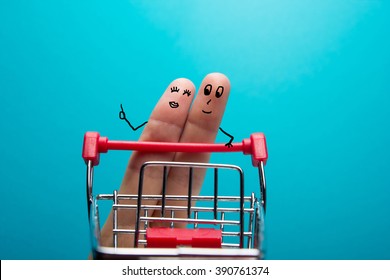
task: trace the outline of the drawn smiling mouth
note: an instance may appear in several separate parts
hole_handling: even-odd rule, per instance
[[[206,111],[202,110],[203,113],[207,114],[211,114],[213,112],[211,111]]]
[[[169,102],[170,107],[173,108],[178,108],[179,106],[180,105],[176,102],[173,101]]]

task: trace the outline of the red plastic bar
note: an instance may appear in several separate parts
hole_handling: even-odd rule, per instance
[[[86,162],[91,160],[93,165],[99,165],[100,153],[105,153],[109,150],[129,150],[147,152],[179,152],[200,153],[223,152],[241,152],[252,155],[252,164],[257,167],[260,161],[266,163],[268,156],[265,137],[263,133],[255,133],[251,135],[249,139],[245,139],[240,143],[232,143],[233,147],[228,147],[224,144],[204,143],[184,143],[162,142],[157,142],[117,141],[111,141],[106,137],[101,137],[99,133],[95,132],[87,132],[84,137],[84,140],[82,156]]]
[[[202,228],[198,229],[176,228],[147,228],[146,232],[147,248],[174,248],[182,246],[197,248],[221,248],[222,242],[222,232],[221,230]]]
[[[102,149],[107,150],[131,150],[147,152],[185,152],[192,153],[215,152],[237,152],[243,150],[242,143],[233,143],[233,147],[228,148],[225,144],[218,144],[198,143],[183,143],[161,142],[140,142],[130,141],[126,142],[122,141],[108,141]]]

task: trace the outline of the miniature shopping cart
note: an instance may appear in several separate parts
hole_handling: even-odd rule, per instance
[[[209,259],[233,258],[238,259],[260,259],[264,257],[263,243],[264,221],[266,206],[266,189],[264,167],[268,157],[265,137],[263,133],[255,133],[240,143],[233,143],[233,147],[228,147],[223,144],[111,141],[96,132],[87,132],[84,137],[82,156],[87,166],[87,201],[93,258],[98,259],[142,259],[173,258],[192,259],[196,258]],[[258,198],[253,191],[250,196],[245,196],[243,170],[236,165],[186,162],[150,161],[143,163],[139,171],[138,193],[123,194],[115,190],[110,194],[93,194],[93,168],[99,164],[101,153],[106,153],[110,150],[125,150],[145,152],[180,152],[193,153],[238,152],[252,156],[252,165],[258,168],[260,190]],[[184,168],[183,172],[187,174],[185,182],[186,194],[182,195],[167,194],[167,174],[171,168]],[[99,206],[102,201],[109,201],[112,214],[112,228],[110,227],[112,242],[109,246],[102,244],[102,231],[99,213]],[[192,190],[195,172],[200,169],[209,172],[213,187],[212,195],[194,195]],[[161,168],[161,194],[145,194],[145,172],[151,168]],[[237,195],[220,195],[222,189],[219,178],[226,170],[237,175]],[[119,222],[119,211],[129,213],[125,219],[134,221],[132,226],[123,226],[123,214]],[[120,244],[121,240],[130,241],[130,245],[124,246]]]

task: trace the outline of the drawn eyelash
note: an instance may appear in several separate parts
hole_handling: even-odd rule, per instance
[[[187,94],[189,97],[191,95],[191,91],[190,91],[187,89],[185,89],[183,93],[183,95]]]
[[[179,91],[178,87],[171,87],[171,92],[179,92]]]

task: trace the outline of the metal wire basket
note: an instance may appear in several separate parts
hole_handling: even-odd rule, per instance
[[[266,189],[264,167],[268,157],[264,134],[258,133],[252,134],[250,138],[234,144],[230,147],[220,144],[111,141],[95,132],[87,132],[84,137],[83,156],[87,166],[87,196],[88,214],[92,245],[92,251],[94,259],[145,259],[168,258],[207,258],[216,259],[227,258],[260,259],[264,257],[263,245],[264,219],[266,207]],[[143,164],[140,169],[138,190],[138,194],[120,194],[116,189],[110,194],[93,194],[93,169],[99,164],[100,154],[109,150],[132,150],[154,152],[241,152],[252,155],[252,164],[258,168],[259,174],[260,196],[256,197],[253,191],[250,196],[244,196],[244,174],[242,169],[237,165],[184,162],[150,161]],[[167,186],[167,176],[169,168],[181,168],[188,172],[187,191],[186,195],[170,195],[166,194]],[[113,214],[112,233],[112,246],[103,246],[101,242],[101,228],[99,210],[99,205],[103,200],[110,201]],[[212,175],[213,195],[193,195],[192,187],[193,183],[193,174],[199,169],[209,170]],[[161,175],[162,193],[157,195],[144,194],[144,173],[151,168],[161,168]],[[235,195],[220,195],[219,178],[222,170],[229,170],[235,173],[238,178],[239,186],[239,193]],[[128,215],[135,218],[135,223],[133,227],[122,227],[118,220],[118,211],[127,211]],[[129,237],[133,241],[131,246],[123,248],[119,241],[121,237],[125,238]],[[157,223],[161,226],[156,227],[152,225]],[[151,215],[152,211],[160,215]]]

